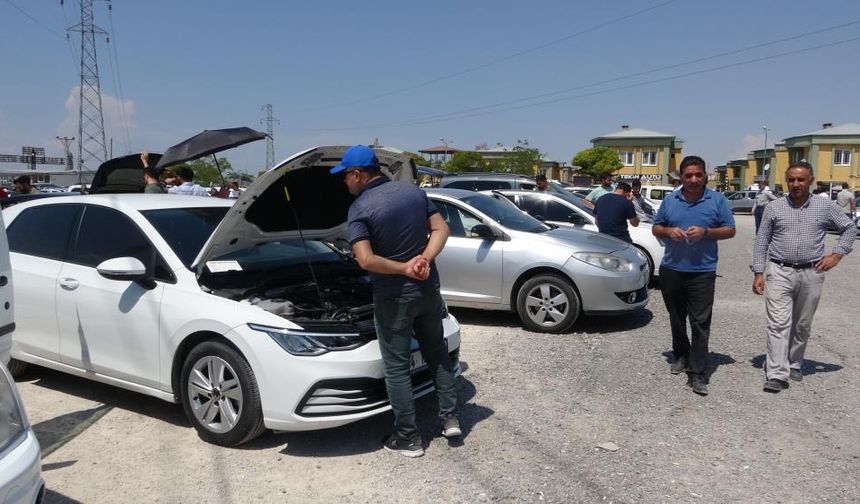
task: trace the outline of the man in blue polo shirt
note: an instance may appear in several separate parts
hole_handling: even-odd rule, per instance
[[[698,395],[707,395],[708,391],[705,375],[718,255],[717,240],[734,238],[736,225],[724,195],[706,187],[707,177],[704,159],[697,156],[687,156],[681,161],[680,170],[682,188],[667,195],[660,207],[654,221],[653,234],[664,241],[665,252],[660,268],[661,291],[669,315],[672,334],[674,360],[669,368],[674,375],[686,370],[689,377],[688,383]],[[692,334],[688,341],[686,327],[688,317]]]
[[[348,237],[356,259],[361,267],[369,272],[373,288],[374,315],[378,341],[382,356],[387,391],[395,419],[395,432],[384,440],[383,448],[410,457],[418,457],[424,454],[423,444],[416,425],[410,367],[412,337],[417,340],[435,384],[443,435],[450,438],[460,436],[461,432],[456,413],[457,402],[456,381],[452,364],[444,343],[442,322],[446,309],[440,294],[439,279],[433,260],[443,249],[449,233],[447,225],[437,209],[422,190],[407,182],[393,181],[381,173],[379,160],[372,149],[363,145],[356,145],[346,150],[339,164],[329,171],[333,174],[344,172],[344,180],[350,192],[357,197],[350,207],[348,215]]]

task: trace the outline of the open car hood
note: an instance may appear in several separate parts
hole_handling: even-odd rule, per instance
[[[143,193],[146,183],[144,179],[143,168],[139,153],[111,159],[101,164],[95,173],[89,190],[90,194],[123,193]],[[149,153],[150,172],[157,177],[163,172],[154,168],[161,158],[161,154]]]
[[[335,240],[346,237],[346,224],[348,209],[354,199],[344,183],[342,174],[332,175],[328,170],[339,163],[348,146],[320,146],[295,154],[259,177],[243,192],[207,241],[191,266],[198,273],[207,262],[233,252],[266,242],[295,238]],[[417,175],[414,163],[410,157],[401,151],[388,148],[376,148],[375,152],[380,162],[383,173],[392,179],[414,183]]]

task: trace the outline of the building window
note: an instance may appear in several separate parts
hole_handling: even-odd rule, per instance
[[[839,166],[850,166],[851,162],[851,151],[847,149],[834,149],[834,157],[833,164]]]
[[[641,153],[642,157],[642,166],[657,166],[657,151],[644,151]]]
[[[634,159],[634,152],[630,151],[620,151],[619,156],[620,160],[624,166],[633,166],[635,162]]]
[[[803,150],[801,149],[795,149],[791,151],[791,157],[790,162],[792,163],[796,163],[801,161],[803,157]]]

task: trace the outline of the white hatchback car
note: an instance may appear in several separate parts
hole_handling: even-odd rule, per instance
[[[341,178],[330,175],[328,169],[338,163],[345,147],[320,147],[296,155],[260,177],[238,200],[155,194],[110,194],[40,199],[5,210],[15,284],[18,323],[12,350],[13,363],[33,363],[132,390],[181,404],[203,440],[226,446],[238,445],[259,435],[266,428],[287,431],[319,429],[349,423],[390,409],[374,325],[370,284],[364,271],[332,242],[345,234],[347,208],[352,199]],[[416,397],[434,390],[427,367],[417,349],[413,354],[413,386]],[[378,150],[381,163],[395,177],[412,179],[409,157]],[[458,369],[459,327],[453,316],[441,314],[449,352]]]
[[[4,365],[0,364],[0,503],[41,503],[45,494],[45,487],[41,472],[41,450],[40,445],[30,425],[15,383]]]

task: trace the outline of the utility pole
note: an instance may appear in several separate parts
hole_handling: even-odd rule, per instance
[[[79,0],[81,12],[81,22],[67,29],[71,32],[79,32],[81,37],[79,102],[78,149],[78,160],[79,180],[83,177],[82,172],[90,161],[99,164],[107,160],[107,154],[99,79],[98,63],[96,53],[95,34],[106,35],[105,31],[95,25],[93,21],[93,0]]]
[[[72,156],[70,152],[70,146],[71,142],[75,140],[75,137],[64,137],[57,136],[56,138],[64,147],[64,154],[66,161],[66,170],[73,170],[73,161]]]
[[[276,123],[280,124],[279,120],[273,117],[272,112],[272,104],[265,104],[261,109],[266,112],[266,118],[261,120],[260,122],[266,124],[267,143],[266,160],[266,169],[267,171],[273,167],[275,162],[274,144],[273,135],[273,124]]]

